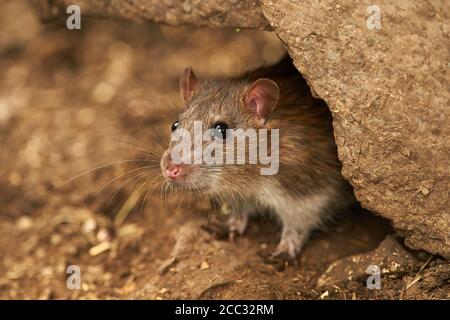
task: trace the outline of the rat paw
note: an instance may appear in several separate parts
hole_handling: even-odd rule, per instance
[[[230,241],[234,241],[236,236],[240,236],[244,234],[247,228],[248,224],[248,216],[247,214],[243,214],[241,215],[233,215],[228,219],[227,223],[229,230],[229,237]]]
[[[264,252],[260,252],[259,255],[262,259],[264,263],[273,266],[276,270],[280,272],[285,270],[287,267],[292,266],[298,266],[298,260],[294,257],[290,256],[289,254],[285,252],[280,252],[282,253],[276,255],[274,254]]]
[[[227,239],[229,235],[227,225],[226,227],[224,223],[214,222],[210,222],[207,224],[200,227],[207,232],[213,237],[218,240],[225,240]]]
[[[234,242],[236,236],[240,236],[244,234],[247,228],[248,224],[248,215],[232,215],[226,222],[217,219],[210,221],[205,225],[202,225],[201,228],[206,231],[214,237],[219,240],[225,240],[227,239]]]
[[[281,258],[279,257],[285,258],[289,260],[295,260],[303,245],[305,238],[303,234],[291,229],[286,229],[288,230],[283,230],[282,236],[280,241],[276,249],[272,255],[273,258]]]

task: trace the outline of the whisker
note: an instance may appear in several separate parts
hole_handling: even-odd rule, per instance
[[[144,176],[142,175],[146,175],[149,173],[146,171],[144,172],[142,172],[128,179],[122,184],[117,188],[112,196],[109,200],[107,204],[107,207],[109,207],[112,201],[121,189],[130,182],[135,179]]]
[[[152,181],[152,184],[149,189],[146,193],[142,202],[140,210],[140,214],[142,214],[142,212],[144,209],[146,203],[150,195],[154,190],[154,186],[159,177],[159,174],[158,176],[154,177]]]
[[[136,168],[128,171],[112,179],[105,184],[105,185],[95,192],[94,197],[112,183],[125,176],[133,172],[135,172],[139,170],[141,170],[153,168],[154,167],[148,166],[143,166],[145,167]]]
[[[157,143],[162,147],[165,152],[168,148],[167,144],[165,142],[161,136],[155,132],[152,132],[153,138],[155,138]]]
[[[52,189],[49,191],[52,191],[61,187],[67,184],[68,183],[73,181],[83,176],[101,169],[114,165],[123,164],[121,163],[140,162],[147,162],[150,160],[144,159],[130,159],[126,160],[122,160],[110,163],[105,164],[88,170],[75,176],[71,178],[70,178]]]
[[[133,142],[123,140],[119,140],[116,142],[118,142],[142,148],[147,151],[151,153],[149,154],[153,154],[161,157],[162,155],[162,153],[158,152],[155,150],[147,146]]]

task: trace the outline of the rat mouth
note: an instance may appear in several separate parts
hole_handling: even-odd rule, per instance
[[[203,187],[199,186],[187,181],[174,181],[170,179],[165,178],[166,183],[174,190],[181,191],[185,191],[194,194],[204,194],[208,193],[206,187]]]
[[[197,166],[191,164],[183,163],[177,163],[172,160],[169,152],[166,152],[163,156],[161,160],[161,173],[166,183],[171,189],[185,191],[193,193],[207,193],[209,186],[205,182],[204,175],[199,171]]]
[[[188,174],[182,174],[176,177],[172,177],[167,174],[167,170],[163,169],[162,171],[162,175],[166,184],[173,190],[184,191],[197,194],[203,194],[208,193],[209,186],[201,181],[196,181],[195,177],[192,177],[192,173]]]

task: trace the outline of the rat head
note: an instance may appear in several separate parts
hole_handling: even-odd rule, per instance
[[[180,78],[180,91],[185,107],[171,127],[172,135],[170,143],[161,160],[161,169],[166,181],[174,187],[180,187],[193,191],[205,191],[212,190],[217,191],[235,186],[240,180],[247,182],[258,173],[260,165],[251,158],[255,150],[255,133],[258,140],[258,129],[267,129],[267,120],[278,103],[279,95],[278,85],[273,81],[265,78],[261,78],[254,81],[242,80],[218,80],[200,81],[191,69],[187,67]]]

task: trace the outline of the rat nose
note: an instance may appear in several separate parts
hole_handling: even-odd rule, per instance
[[[168,178],[174,179],[181,175],[182,171],[182,167],[179,165],[169,164],[166,168],[166,174]]]

